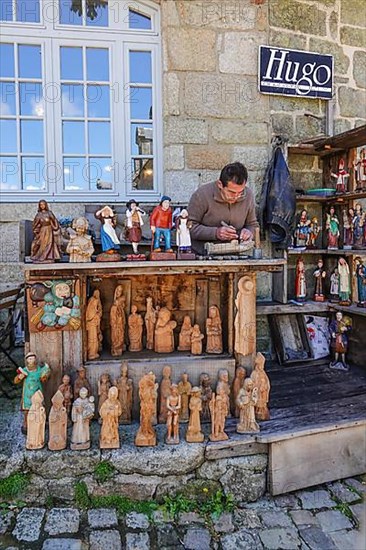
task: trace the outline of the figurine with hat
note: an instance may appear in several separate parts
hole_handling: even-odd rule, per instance
[[[170,207],[171,199],[169,196],[163,195],[158,206],[155,207],[150,217],[150,225],[153,237],[153,244],[152,242],[153,251],[151,255],[151,260],[164,260],[175,259],[176,256],[171,247],[172,212],[171,205]],[[162,238],[164,241],[164,252],[162,252],[161,245]]]
[[[144,254],[139,254],[138,250],[138,246],[142,238],[142,229],[141,229],[144,224],[143,218],[146,214],[140,207],[139,209],[139,204],[136,200],[132,199],[126,203],[126,216],[125,227],[126,225],[125,236],[126,240],[132,244],[133,254],[127,256],[127,259],[141,260],[145,260],[146,258]]]

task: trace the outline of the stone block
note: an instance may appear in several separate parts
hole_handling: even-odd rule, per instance
[[[250,0],[242,0],[239,2],[212,2],[210,1],[204,2],[180,0],[176,2],[181,22],[192,27],[200,28],[202,27],[215,30],[222,29],[236,29],[243,31],[250,29],[258,28],[258,25],[263,25],[263,18],[266,22],[266,11],[263,6],[254,6]]]
[[[324,549],[329,550],[336,550],[336,547],[332,541],[322,530],[319,526],[313,525],[309,527],[307,526],[303,528],[300,527],[299,532],[301,538],[308,546],[312,550]]]
[[[358,117],[363,118],[365,109],[365,91],[357,90],[347,87],[343,86],[339,88],[339,104],[340,112],[341,116],[350,117]]]
[[[323,531],[327,533],[344,529],[349,529],[353,527],[351,521],[343,514],[338,510],[327,510],[329,511],[319,512],[316,516],[318,521],[323,530]]]
[[[270,29],[269,42],[269,46],[275,46],[283,48],[288,48],[302,50],[306,50],[307,40],[306,36],[303,36],[296,33],[282,32],[278,29]]]
[[[281,28],[285,28],[308,34],[324,36],[326,35],[326,14],[314,5],[303,4],[294,0],[290,3],[286,0],[276,0],[275,4],[270,5],[270,14],[269,18],[270,26]]]
[[[300,498],[302,505],[303,509],[310,510],[314,509],[331,508],[335,506],[335,501],[331,499],[330,494],[326,490],[318,489],[313,491],[308,490],[298,491],[295,495]]]
[[[321,120],[310,117],[306,117],[303,115],[297,115],[295,121],[295,128],[296,126],[295,135],[295,140],[300,141],[309,137],[310,136],[315,136],[321,134],[325,132],[325,118]]]
[[[38,540],[40,535],[42,522],[45,514],[45,509],[41,508],[25,508],[18,514],[17,518],[16,525],[12,533],[15,538],[19,541],[29,542],[33,542]]]
[[[328,23],[330,36],[335,42],[338,38],[339,19],[337,11],[332,11],[329,17]]]
[[[356,85],[361,88],[366,88],[366,51],[355,51],[353,58],[353,75]]]
[[[276,527],[293,527],[293,524],[289,516],[284,512],[276,510],[272,511],[267,511],[262,513],[261,516],[262,522],[264,526],[269,528]]]
[[[112,550],[122,550],[121,538],[119,532],[116,530],[98,530],[90,532],[89,543],[89,550],[104,550],[108,549]],[[139,550],[143,550],[142,546]],[[133,548],[131,545],[130,550]]]
[[[365,515],[366,511],[365,506],[365,502],[350,506],[350,509],[352,513],[353,517],[358,524],[364,524],[365,522]]]
[[[261,527],[261,521],[259,516],[255,510],[235,508],[234,513],[234,523],[238,528],[245,529],[256,529]]]
[[[261,550],[263,547],[262,543],[257,533],[253,531],[249,531],[245,529],[240,530],[231,534],[223,536],[221,539],[221,544],[223,549],[228,550],[237,550],[241,549],[250,550]]]
[[[315,38],[310,38],[309,50],[323,54],[330,54],[334,56],[334,72],[337,74],[343,74],[347,73],[350,63],[350,59],[344,52],[343,48],[332,41],[328,41],[322,40]]]
[[[186,160],[187,168],[192,169],[214,169],[221,170],[223,166],[229,163],[232,157],[232,148],[229,146],[217,145],[219,146],[207,145],[186,146]]]
[[[175,28],[173,32],[169,32],[166,37],[168,61],[168,70],[189,71],[214,71],[216,67],[216,61],[217,57],[216,50],[216,34],[213,30],[203,29]]]
[[[365,17],[362,18],[360,10],[360,4],[359,0],[347,0],[347,2],[341,2],[341,19],[342,23],[348,24],[356,26],[365,26]]]
[[[337,482],[332,483],[327,486],[335,498],[344,503],[351,503],[359,500],[359,495],[352,490],[351,490],[345,485],[341,482],[337,481]]]
[[[340,38],[341,44],[349,45],[358,48],[366,48],[366,28],[357,28],[345,26],[342,26],[340,30]],[[357,17],[358,15],[356,12],[355,14]]]
[[[241,145],[246,144],[250,145],[267,143],[268,137],[268,123],[246,123],[242,121],[218,120],[213,120],[211,124],[211,135],[216,142],[222,144],[239,144]]]
[[[301,171],[310,171],[315,169],[321,173],[319,166],[319,161],[317,156],[305,155],[289,155],[288,167],[291,172],[294,170]]]
[[[1,207],[1,222],[18,222],[21,220],[33,220],[37,212],[38,199],[37,201],[25,203],[12,203],[2,202]],[[78,202],[74,202],[70,203],[53,203],[49,205],[52,211],[58,219],[60,216],[71,217],[83,216],[85,213],[85,207],[84,203]]]
[[[162,4],[161,9],[162,27],[164,28],[173,26],[174,27],[180,25],[180,21],[179,14],[177,7],[177,2],[174,0],[167,0]]]
[[[169,524],[169,525],[159,525],[156,531],[157,533],[157,548],[162,549],[168,548],[174,550],[184,549],[183,545],[182,545],[178,534],[176,530],[173,525]]]
[[[351,487],[356,490],[356,492],[360,495],[366,495],[366,482],[362,482],[358,479],[354,478],[348,478],[344,480],[345,484]]]
[[[178,521],[179,525],[190,525],[193,523],[205,524],[205,521],[198,513],[194,512],[184,512],[179,515],[179,517]]]
[[[149,521],[148,517],[144,514],[135,512],[131,512],[127,514],[125,519],[126,523],[126,527],[129,529],[138,530],[145,530],[149,528]]]
[[[299,547],[301,542],[295,529],[287,528],[275,528],[273,529],[268,529],[260,531],[259,534],[260,538],[266,549],[271,550],[277,550],[280,548],[283,550],[293,550]]]
[[[113,527],[118,525],[118,521],[116,512],[114,509],[102,508],[97,509],[88,510],[88,520],[89,526],[93,529],[106,528]]]
[[[271,124],[272,128],[272,133],[281,135],[287,138],[292,142],[294,142],[294,119],[292,115],[282,114],[274,114],[272,113],[270,117]]]
[[[186,170],[182,171],[166,171],[164,175],[164,191],[176,202],[181,202],[188,203],[189,199],[193,193],[199,186],[199,173],[191,171]]]
[[[155,495],[155,499],[159,501],[163,500],[164,496],[172,496],[176,494],[181,491],[182,485],[185,485],[195,477],[193,473],[191,474],[185,474],[181,476],[168,476],[164,477],[162,482],[158,486]]]
[[[78,509],[73,508],[53,508],[48,512],[45,526],[45,530],[48,534],[53,535],[58,535],[68,533],[77,533],[79,529],[80,518]]]
[[[204,144],[208,142],[208,126],[206,120],[177,118],[173,117],[165,121],[164,133],[165,137],[165,142],[167,145],[176,144]]]
[[[364,533],[354,530],[343,530],[330,533],[329,532],[329,536],[332,540],[337,548],[344,550],[346,549],[361,550],[365,547],[365,538]]]
[[[78,539],[62,538],[53,538],[51,539],[46,539],[43,544],[42,550],[82,550],[86,548],[82,541]]]
[[[317,115],[324,114],[324,108],[321,101],[315,98],[297,97],[270,96],[269,102],[271,111],[282,111],[294,113],[298,114],[308,112],[310,112]]]
[[[66,476],[65,478],[54,480],[50,480],[48,483],[48,494],[52,497],[58,501],[73,501],[75,494],[75,480]]]
[[[222,513],[218,518],[214,519],[213,526],[214,526],[214,530],[218,533],[228,533],[233,532],[235,528],[233,524],[233,517],[231,513]]]
[[[269,159],[269,152],[266,146],[248,147],[242,147],[236,146],[233,150],[233,155],[232,160],[242,162],[247,168],[249,172],[262,170],[264,171],[267,166]],[[250,177],[250,181],[252,185],[252,180]]]
[[[340,118],[342,119],[335,119],[334,122],[334,128],[335,134],[342,133],[351,129],[352,127],[350,121]]]
[[[163,76],[163,116],[171,115],[176,116],[180,114],[180,81],[178,75],[172,72],[168,73],[165,72]]]
[[[210,543],[211,539],[209,531],[207,529],[199,528],[189,528],[185,535],[183,543],[185,549],[190,550],[210,550]]]
[[[219,71],[222,73],[236,74],[253,75],[257,75],[258,69],[258,46],[266,42],[266,35],[263,33],[228,32],[223,35],[219,55]]]
[[[0,514],[0,535],[4,535],[8,530],[10,530],[14,516],[14,512],[5,512],[4,514]]]
[[[29,471],[47,479],[61,479],[66,471],[69,477],[76,477],[94,472],[95,468],[100,461],[100,451],[95,449],[84,452],[75,453],[75,451],[65,450],[61,453],[52,453],[45,448],[36,453],[28,453],[26,456],[26,466]]]
[[[302,526],[306,525],[308,526],[313,525],[317,525],[317,520],[315,516],[308,510],[292,510],[289,512],[291,516],[294,523],[298,526]]]
[[[184,145],[172,145],[164,147],[164,170],[180,170],[184,169],[185,162],[184,151]]]
[[[126,533],[126,543],[125,550],[149,550],[150,548],[149,536],[148,533]],[[90,550],[94,550],[91,547]]]
[[[24,260],[24,224],[17,222],[6,222],[0,224],[0,262],[9,263],[16,263]]]
[[[131,475],[119,474],[109,481],[101,485],[97,485],[92,489],[91,494],[94,496],[103,496],[113,494],[118,494],[129,498],[133,500],[148,500],[152,498],[158,485],[162,480],[162,478],[155,476],[132,474]]]

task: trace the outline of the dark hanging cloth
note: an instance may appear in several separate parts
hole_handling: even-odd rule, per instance
[[[281,149],[278,145],[273,151],[272,158],[267,168],[262,189],[260,204],[260,221],[262,230],[268,229],[271,242],[275,243],[283,249],[292,244],[292,236],[293,226],[296,208],[296,200],[295,191],[291,181],[290,173]]]

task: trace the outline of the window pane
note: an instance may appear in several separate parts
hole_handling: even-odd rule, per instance
[[[16,157],[10,157],[4,156],[0,158],[0,189],[9,191],[10,190],[15,190],[19,188],[19,170],[18,161]]]
[[[15,83],[11,82],[0,82],[0,115],[4,116],[14,115],[16,114],[15,105]]]
[[[132,159],[132,188],[138,190],[153,190],[153,159]]]
[[[145,52],[129,51],[130,73],[130,82],[135,83],[152,83],[151,52]]]
[[[89,188],[87,177],[87,170],[86,159],[83,157],[74,158],[66,157],[64,159],[64,166],[63,170],[64,174],[64,189],[69,191],[86,190]]]
[[[147,16],[141,14],[131,9],[129,11],[129,28],[132,29],[151,29],[151,18]]]
[[[84,126],[84,122],[75,122],[65,121],[62,123],[63,129],[63,152],[65,153],[72,154],[85,153],[85,145]]]
[[[21,120],[21,151],[24,153],[44,153],[43,136],[43,121],[31,120]]]
[[[17,153],[16,123],[16,120],[0,120],[0,153]]]
[[[110,124],[109,122],[89,122],[88,126],[89,144],[89,154],[111,154]]]
[[[108,118],[110,115],[110,91],[109,86],[99,85],[87,85],[87,97],[88,113],[88,117],[93,118]]]
[[[42,74],[41,63],[41,46],[20,45],[18,49],[19,72],[19,76],[25,78],[41,78]]]
[[[95,190],[102,188],[105,190],[109,188],[113,190],[113,173],[112,158],[104,158],[90,157],[89,160],[89,171],[88,171],[90,183],[90,189]]]
[[[38,116],[42,117],[44,114],[44,107],[42,95],[42,87],[40,83],[30,82],[25,83],[20,83],[19,87],[20,111],[21,115],[27,115]]]
[[[130,87],[129,100],[131,104],[131,119],[152,119],[152,92],[151,88],[146,88]]]
[[[98,0],[98,2],[88,2],[87,0],[86,7],[87,10],[86,15],[86,24],[89,26],[108,26],[108,0]]]
[[[83,80],[83,69],[82,48],[65,47],[61,47],[60,50],[61,72],[61,80]]]
[[[107,49],[87,48],[86,51],[87,75],[87,81],[109,81],[109,50]]]
[[[74,25],[82,25],[82,4],[81,0],[60,0],[59,4],[60,8],[59,10],[60,16],[60,20],[59,18],[61,24]]]
[[[14,44],[0,44],[0,77],[15,77],[14,64]]]
[[[149,155],[153,154],[153,129],[151,124],[143,124],[131,123],[131,155]]]
[[[62,93],[62,115],[69,117],[84,117],[84,100],[83,85],[61,85]]]
[[[22,157],[22,188],[29,191],[34,190],[42,190],[46,189],[46,185],[44,179],[44,161],[43,157]]]
[[[17,0],[16,5],[17,10],[16,11],[16,17],[17,21],[25,22],[38,23],[40,22],[40,4],[39,0]]]
[[[12,0],[1,0],[0,5],[0,20],[3,21],[12,21],[13,19],[12,4]]]

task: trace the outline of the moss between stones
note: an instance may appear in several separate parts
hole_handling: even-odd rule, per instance
[[[115,468],[112,464],[107,461],[101,461],[96,467],[94,471],[94,476],[99,483],[102,483],[108,480],[113,476],[115,472]]]
[[[28,474],[20,473],[19,472],[10,475],[6,478],[0,480],[0,501],[3,502],[7,500],[13,500],[17,498],[23,494],[25,490],[29,483],[30,477]]]

